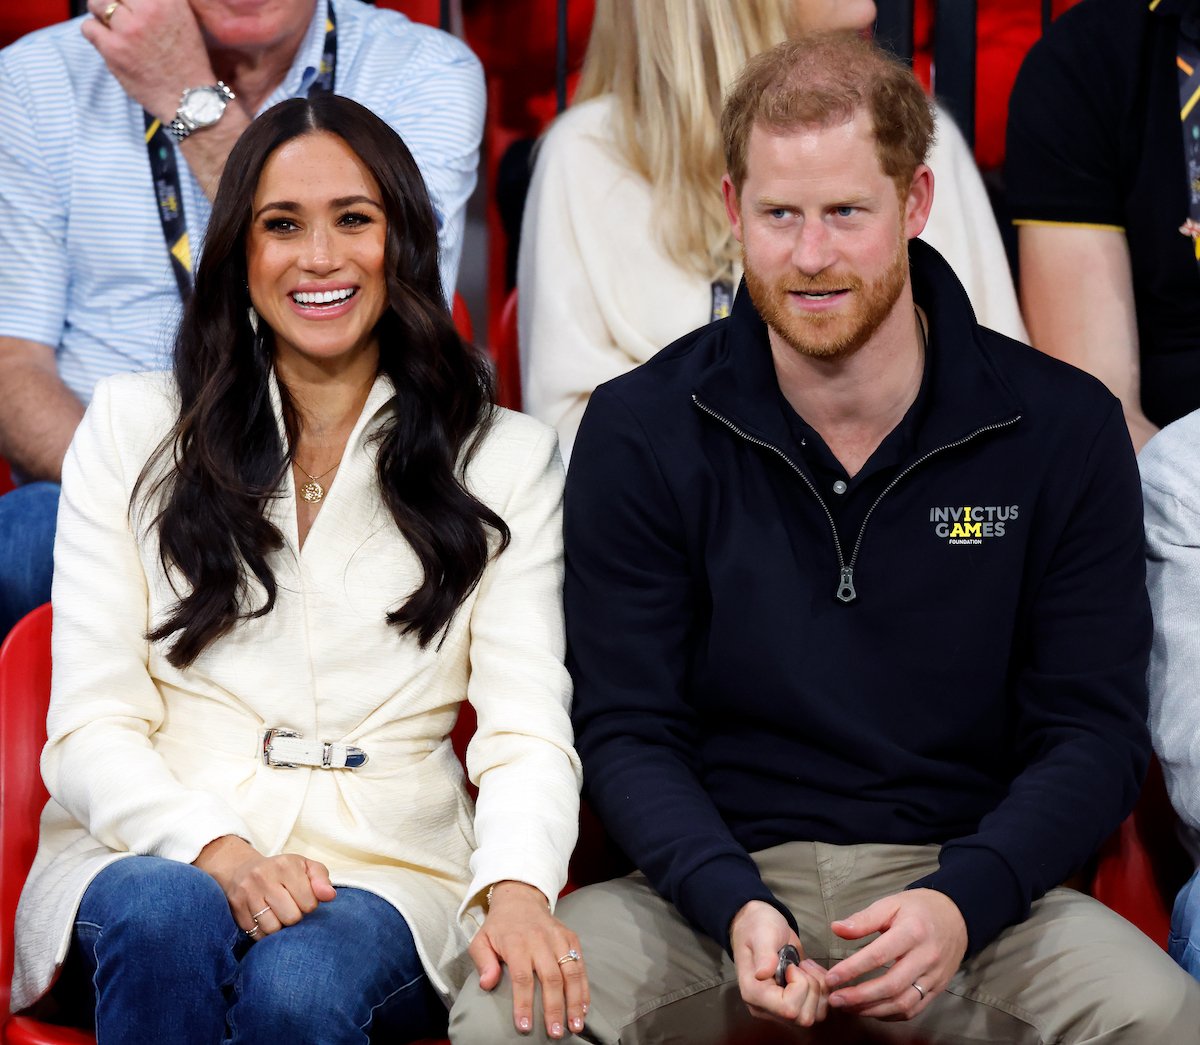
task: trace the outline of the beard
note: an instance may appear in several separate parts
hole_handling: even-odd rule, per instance
[[[825,272],[810,277],[796,271],[772,284],[750,265],[743,246],[743,265],[747,289],[759,313],[770,328],[798,353],[814,358],[835,359],[851,355],[867,342],[891,312],[908,279],[907,238],[901,233],[896,253],[879,279],[869,282],[852,273]],[[848,307],[826,313],[805,313],[795,310],[789,298],[789,293],[820,293],[839,290],[850,291]]]

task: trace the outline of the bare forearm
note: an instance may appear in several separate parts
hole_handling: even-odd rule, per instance
[[[1083,227],[1022,227],[1019,231],[1022,308],[1033,346],[1091,373],[1102,381],[1121,401],[1130,435],[1137,450],[1157,431],[1141,410],[1139,345],[1130,259],[1124,235],[1121,231]]]
[[[225,163],[231,150],[251,120],[237,103],[229,105],[219,121],[214,125],[195,132],[185,139],[180,147],[191,171],[209,199],[214,198]]]
[[[63,457],[84,411],[83,405],[61,380],[57,373],[53,350],[48,346],[18,339],[0,337],[0,451],[21,473],[30,478],[60,481]]]

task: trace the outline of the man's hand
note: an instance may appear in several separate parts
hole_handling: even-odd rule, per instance
[[[234,920],[243,931],[260,938],[297,923],[321,903],[335,899],[336,891],[331,884],[328,869],[320,862],[290,853],[267,858],[247,842],[235,836],[224,836],[207,844],[192,864],[211,875],[225,892]]]
[[[126,93],[148,111],[166,123],[173,120],[183,89],[213,83],[218,79],[213,70],[198,23],[189,4],[183,0],[123,0],[114,10],[107,25],[101,20],[110,0],[88,0],[88,10],[95,18],[84,20],[81,27],[82,34],[97,50]]]
[[[827,1013],[827,989],[825,985],[825,970],[811,959],[804,958],[799,966],[789,965],[786,972],[787,987],[777,985],[774,978],[779,959],[779,949],[790,942],[803,955],[803,947],[783,915],[769,904],[759,901],[750,901],[739,910],[730,925],[730,937],[741,996],[752,1015],[791,1025],[809,1027],[824,1019]]]
[[[860,939],[878,931],[881,935],[852,956],[834,965],[826,974],[831,1006],[865,1017],[907,1020],[920,1013],[945,986],[960,966],[967,944],[966,925],[956,905],[945,894],[929,889],[913,889],[881,899],[846,918],[832,923],[833,932],[844,939]],[[843,986],[866,974],[889,965],[890,969],[884,974],[852,987]]]
[[[506,881],[495,884],[487,917],[467,948],[480,976],[480,986],[487,991],[494,989],[501,980],[501,965],[507,965],[512,986],[514,1025],[520,1033],[531,1033],[535,978],[541,984],[545,1026],[548,1037],[559,1039],[568,1031],[581,1032],[590,999],[583,960],[560,960],[568,954],[579,956],[580,939],[550,913],[546,899],[537,888],[517,881]]]

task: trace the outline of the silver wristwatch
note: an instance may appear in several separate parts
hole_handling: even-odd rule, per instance
[[[215,124],[223,114],[229,101],[237,97],[225,83],[219,81],[213,85],[206,85],[188,89],[183,92],[175,118],[170,122],[167,128],[177,141],[181,142],[195,131]]]

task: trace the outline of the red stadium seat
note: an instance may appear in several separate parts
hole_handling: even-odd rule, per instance
[[[37,29],[63,21],[70,17],[70,7],[69,0],[23,0],[19,3],[0,4],[0,47],[6,46],[24,35]]]
[[[465,301],[459,293],[455,292],[452,304],[452,318],[459,335],[464,341],[473,342],[474,338],[473,324]]]
[[[491,352],[497,373],[498,403],[502,406],[519,411],[522,406],[518,333],[517,291],[515,287],[507,296],[497,324],[491,348]]]
[[[91,1034],[22,1016],[7,1018],[13,963],[13,925],[19,896],[37,847],[39,815],[48,797],[40,777],[39,758],[45,739],[45,723],[50,687],[50,605],[41,606],[17,623],[0,648],[0,794],[0,991],[2,995],[0,1041],[7,1045],[86,1045],[95,1041]]]
[[[1169,802],[1159,763],[1154,759],[1135,809],[1100,851],[1091,889],[1092,895],[1134,924],[1161,946],[1166,947],[1174,898],[1192,872],[1191,863],[1175,832],[1177,818]]]
[[[440,26],[441,5],[440,0],[374,0],[375,6],[399,11],[415,22],[419,22],[434,26]]]

